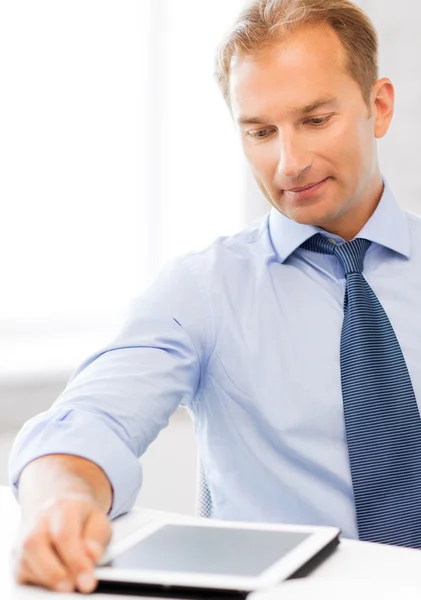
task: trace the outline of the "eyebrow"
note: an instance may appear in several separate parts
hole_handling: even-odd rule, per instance
[[[301,115],[305,115],[311,113],[320,108],[330,105],[333,107],[338,105],[337,99],[333,97],[329,97],[327,98],[320,98],[309,104],[299,108],[293,109],[293,113]],[[238,119],[238,124],[241,125],[260,124],[265,123],[270,121],[270,120],[259,117],[240,116]]]

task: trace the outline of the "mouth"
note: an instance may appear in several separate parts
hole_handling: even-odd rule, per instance
[[[328,181],[329,177],[328,177],[320,181],[309,184],[305,186],[288,189],[283,191],[294,198],[294,200],[299,200],[306,199],[312,196],[320,190],[325,184]]]

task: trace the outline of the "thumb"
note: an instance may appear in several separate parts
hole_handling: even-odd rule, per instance
[[[82,536],[86,548],[93,561],[97,563],[103,554],[111,538],[112,531],[109,519],[100,511],[94,511],[86,521]]]

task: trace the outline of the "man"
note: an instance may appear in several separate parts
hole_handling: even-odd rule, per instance
[[[421,291],[421,220],[402,211],[383,182],[377,159],[376,140],[386,134],[393,116],[394,94],[390,80],[377,78],[377,36],[367,16],[349,0],[257,0],[243,13],[222,46],[218,60],[218,80],[239,131],[245,153],[260,188],[274,208],[260,224],[171,264],[147,293],[134,304],[132,315],[115,341],[83,365],[52,409],[27,424],[16,441],[11,463],[11,478],[23,508],[22,534],[17,550],[16,569],[18,581],[40,584],[53,589],[89,591],[96,585],[91,572],[110,537],[108,518],[130,509],[142,483],[138,458],[165,425],[174,410],[183,403],[194,416],[200,454],[204,464],[215,518],[338,525],[345,536],[420,548],[421,426],[416,398],[421,399],[421,320],[418,308]]]

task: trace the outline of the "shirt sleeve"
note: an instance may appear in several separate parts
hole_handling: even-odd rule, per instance
[[[113,505],[110,513],[111,519],[131,509],[141,486],[141,469],[138,459],[168,422],[171,415],[180,404],[189,405],[195,398],[211,343],[209,304],[205,289],[199,285],[199,270],[195,273],[194,259],[190,256],[175,262],[166,268],[152,287],[132,303],[127,319],[117,337],[106,347],[86,360],[72,376],[65,390],[50,409],[27,422],[17,436],[10,456],[10,478],[13,490],[17,493],[20,474],[28,463],[41,456],[57,453],[76,455],[89,459],[101,467],[109,479],[113,489]]]

